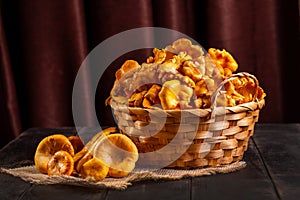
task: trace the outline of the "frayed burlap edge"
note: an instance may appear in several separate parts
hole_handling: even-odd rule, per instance
[[[9,174],[20,178],[25,181],[36,184],[41,184],[45,185],[50,184],[59,184],[79,186],[88,187],[93,187],[101,189],[109,188],[110,189],[117,189],[121,190],[126,188],[131,185],[135,182],[146,180],[176,180],[181,179],[187,177],[195,177],[214,174],[219,173],[228,173],[233,172],[246,167],[246,162],[240,161],[230,164],[231,165],[213,167],[198,169],[187,170],[165,169],[136,169],[126,177],[122,178],[107,178],[102,181],[96,182],[78,177],[68,176],[49,176],[38,172],[34,165],[16,168],[0,168],[0,172]]]

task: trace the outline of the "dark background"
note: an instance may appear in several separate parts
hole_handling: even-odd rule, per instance
[[[1,136],[0,147],[4,145],[25,130],[31,127],[52,127],[73,126],[72,109],[72,89],[76,74],[82,62],[91,50],[101,42],[119,32],[134,28],[154,26],[167,28],[179,31],[188,35],[201,44],[206,49],[212,47],[229,50],[239,63],[239,71],[246,71],[255,75],[267,94],[265,106],[260,115],[260,123],[287,123],[300,122],[300,109],[298,105],[299,77],[300,72],[299,59],[299,5],[297,0],[244,0],[207,0],[203,1],[191,0],[114,0],[107,1],[89,0],[0,0],[0,118]],[[106,72],[107,78],[102,82],[104,90],[97,93],[96,97],[98,117],[102,124],[110,125],[109,109],[105,107],[103,101],[108,95],[113,82],[114,72],[124,60],[131,58],[141,61],[148,57],[144,52],[130,52],[116,60]]]

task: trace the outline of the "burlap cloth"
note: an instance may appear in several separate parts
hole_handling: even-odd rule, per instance
[[[49,176],[38,172],[34,165],[12,168],[0,168],[0,172],[9,174],[31,183],[47,185],[48,184],[59,184],[79,186],[86,187],[92,187],[101,189],[105,188],[116,189],[125,189],[129,186],[136,182],[147,180],[176,180],[188,177],[195,177],[207,175],[212,175],[218,173],[229,173],[243,168],[246,166],[246,162],[242,161],[237,162],[229,165],[223,166],[213,167],[198,169],[187,170],[165,169],[136,169],[126,177],[122,178],[105,178],[103,181],[95,182],[78,177],[68,176]]]

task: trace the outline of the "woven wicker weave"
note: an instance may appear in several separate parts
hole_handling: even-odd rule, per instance
[[[167,166],[173,168],[200,168],[212,166],[224,165],[239,161],[243,158],[244,153],[247,149],[249,138],[254,134],[254,126],[258,119],[259,113],[264,104],[264,99],[259,101],[247,103],[232,107],[209,109],[166,110],[160,110],[131,107],[124,106],[112,101],[111,106],[112,107],[120,130],[131,138],[141,153],[152,152],[160,149],[169,144],[175,136],[183,139],[174,147],[172,151],[166,153],[161,157],[156,156],[150,159],[152,164],[159,163],[163,159],[172,159],[172,155],[177,151],[184,149],[185,152],[175,161]],[[193,140],[189,144],[188,140]],[[244,73],[238,75],[245,75]]]

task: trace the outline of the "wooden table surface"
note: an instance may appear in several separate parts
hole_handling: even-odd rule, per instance
[[[178,199],[182,200],[187,199],[234,199],[238,200],[249,199],[261,200],[276,199],[300,199],[300,124],[256,124],[254,135],[249,142],[249,147],[244,156],[243,160],[247,162],[247,167],[238,171],[227,174],[220,174],[191,178],[186,178],[174,181],[145,181],[135,183],[124,191],[105,189],[100,189],[86,188],[77,186],[59,185],[42,185],[32,184],[7,174],[0,173],[0,200],[9,199],[9,200],[18,199],[41,199],[45,200],[50,199],[95,199],[99,200],[104,199],[170,199],[174,200]],[[55,129],[37,128],[33,128],[24,132],[17,138],[0,150],[0,167],[20,166],[22,163],[33,164],[33,158],[36,147],[41,139],[48,135],[56,133],[64,133],[67,135],[72,135],[76,134],[75,128],[59,128]]]

